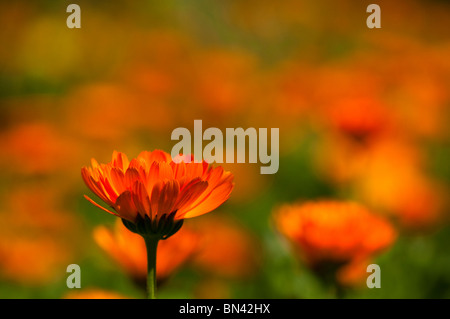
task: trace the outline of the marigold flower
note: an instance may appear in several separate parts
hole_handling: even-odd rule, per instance
[[[110,164],[98,164],[96,160],[92,158],[92,168],[82,167],[82,176],[87,186],[101,199],[117,212],[113,212],[102,207],[86,196],[90,202],[107,212],[134,223],[140,218],[147,218],[157,222],[173,213],[174,221],[198,216],[212,211],[228,199],[234,185],[232,181],[234,176],[229,172],[225,172],[222,167],[213,168],[204,161],[200,163],[193,163],[189,157],[180,157],[173,160],[170,155],[162,151],[156,150],[152,152],[144,151],[136,158],[129,161],[126,155],[120,152],[114,152]],[[190,162],[186,164],[188,158]]]
[[[394,241],[396,234],[392,226],[383,218],[373,214],[358,204],[349,202],[329,201],[319,201],[301,204],[287,205],[280,207],[276,213],[276,224],[279,231],[289,239],[298,249],[300,254],[310,266],[314,268],[328,262],[339,264],[344,264],[353,260],[370,256],[390,246]]]
[[[168,238],[174,234],[181,228],[184,219],[201,215],[212,211],[228,199],[233,187],[233,175],[229,172],[225,172],[222,167],[213,167],[204,161],[200,163],[193,162],[193,156],[184,156],[180,155],[173,159],[168,153],[158,150],[152,152],[144,151],[136,158],[129,161],[125,154],[114,151],[111,162],[107,164],[98,164],[96,160],[92,158],[92,168],[82,167],[82,176],[86,184],[98,197],[115,210],[114,212],[102,207],[86,196],[89,201],[98,207],[112,214],[122,218],[123,223],[129,230],[143,236],[147,250],[148,277],[147,282],[149,297],[155,298],[157,248],[159,240]]]

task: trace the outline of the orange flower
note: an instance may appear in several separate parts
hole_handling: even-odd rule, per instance
[[[434,227],[444,218],[443,210],[445,203],[444,191],[439,183],[425,174],[423,155],[418,148],[403,141],[383,140],[373,146],[353,185],[356,195],[369,205],[398,219],[401,226],[410,230],[419,230]]]
[[[229,172],[225,172],[222,167],[213,168],[205,162],[199,163],[190,162],[185,164],[187,157],[180,157],[173,160],[170,155],[162,151],[156,150],[152,152],[144,151],[136,158],[129,162],[125,154],[114,151],[111,162],[107,164],[99,164],[92,158],[92,168],[82,167],[82,176],[87,186],[101,199],[116,211],[116,213],[102,207],[86,196],[89,201],[100,208],[114,215],[134,223],[140,218],[147,218],[157,223],[163,218],[171,217],[176,220],[194,217],[210,212],[227,200],[233,188],[233,175]]]
[[[63,133],[55,127],[43,122],[31,123],[16,125],[11,128],[0,135],[0,142],[2,146],[2,153],[0,159],[0,165],[21,174],[38,174],[51,173],[59,170],[65,167],[69,163],[73,163],[75,157],[77,145],[75,141],[71,140],[67,137],[62,137]]]
[[[342,99],[338,102],[332,103],[324,109],[326,119],[329,121],[332,127],[345,134],[358,140],[363,140],[375,136],[388,128],[389,120],[389,115],[386,107],[379,101],[374,98],[356,98],[352,99]]]
[[[156,266],[158,242],[162,239],[166,239],[175,234],[181,227],[185,218],[195,217],[212,211],[228,199],[233,187],[233,175],[229,172],[224,172],[222,167],[213,168],[206,162],[197,163],[193,162],[193,157],[179,155],[173,160],[169,154],[162,151],[156,150],[152,152],[144,151],[136,158],[129,162],[125,155],[114,151],[111,163],[99,165],[93,158],[91,168],[82,167],[82,177],[89,188],[106,203],[116,211],[115,213],[99,205],[89,198],[85,196],[91,203],[108,212],[121,218],[123,223],[129,230],[142,236],[146,245],[147,255],[147,285],[149,298],[155,298],[156,286]]]
[[[94,238],[98,245],[104,250],[138,283],[145,282],[147,274],[147,256],[145,243],[142,237],[128,230],[123,224],[118,221],[115,226],[114,232],[103,226],[99,226],[94,229]],[[194,233],[188,230],[184,229],[169,239],[162,241],[159,245],[157,253],[157,276],[158,282],[162,281],[168,277],[188,260],[194,253],[198,245],[198,236]]]
[[[126,297],[118,293],[111,291],[104,290],[95,288],[89,288],[91,289],[86,289],[78,292],[78,291],[68,293],[62,298],[67,299],[128,299],[128,297]]]
[[[362,287],[366,284],[366,280],[368,275],[367,269],[368,265],[372,264],[370,258],[364,258],[358,259],[353,260],[344,266],[339,269],[336,274],[336,278],[338,283],[342,286],[349,287]]]
[[[256,274],[260,263],[260,248],[252,234],[241,225],[232,219],[226,218],[222,215],[214,215],[194,222],[192,226],[201,237],[198,252],[193,259],[193,264],[200,269],[223,278],[245,278]]]
[[[276,214],[276,224],[281,233],[294,243],[296,247],[309,265],[313,267],[319,266],[324,263],[331,263],[344,264],[356,259],[367,257],[391,245],[396,235],[392,226],[384,219],[371,213],[363,207],[355,203],[332,201],[320,201],[294,205],[285,205],[279,208]]]
[[[74,258],[73,253],[66,245],[59,242],[52,237],[48,236],[35,236],[29,237],[8,235],[0,237],[0,278],[27,285],[42,285],[52,281],[59,280],[66,275],[64,271],[69,263]]]

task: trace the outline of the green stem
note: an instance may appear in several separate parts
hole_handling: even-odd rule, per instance
[[[157,248],[159,240],[159,237],[153,236],[144,236],[144,240],[146,245],[147,253],[147,267],[148,271],[147,276],[147,287],[148,299],[156,299],[156,264]]]
[[[335,283],[335,293],[336,299],[344,299],[345,297],[345,291],[344,287],[340,284],[339,283]]]

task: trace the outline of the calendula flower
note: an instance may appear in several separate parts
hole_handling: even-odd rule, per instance
[[[229,172],[225,172],[222,167],[213,167],[204,161],[199,163],[194,162],[192,156],[178,156],[172,160],[170,155],[160,150],[156,150],[152,152],[144,151],[136,158],[129,161],[125,154],[114,151],[111,162],[106,164],[100,164],[93,158],[91,168],[82,167],[82,177],[88,187],[103,201],[114,210],[114,212],[101,206],[85,195],[89,201],[105,211],[121,218],[125,226],[130,230],[143,236],[147,249],[148,277],[147,284],[149,291],[149,297],[154,298],[155,294],[156,270],[156,251],[159,240],[166,239],[174,234],[181,228],[184,219],[198,216],[212,211],[228,199],[233,188],[233,175]]]
[[[152,152],[145,151],[130,162],[124,153],[117,152],[113,153],[112,161],[107,164],[98,164],[96,160],[92,158],[92,168],[82,167],[82,176],[86,184],[98,197],[115,210],[115,212],[105,209],[86,196],[85,197],[95,205],[114,215],[136,224],[141,219],[147,218],[156,223],[170,215],[175,220],[180,220],[197,216],[210,212],[227,200],[233,188],[233,175],[219,167],[214,168],[204,161],[200,163],[194,163],[191,157],[181,156],[173,160],[170,155],[162,151],[156,150]]]
[[[371,256],[392,244],[396,236],[394,229],[384,218],[373,214],[358,203],[333,201],[319,201],[317,202],[307,202],[303,204],[284,205],[277,210],[275,217],[276,225],[280,232],[292,242],[301,256],[309,266],[316,270],[320,270],[329,265],[340,266],[347,264],[352,261]]]

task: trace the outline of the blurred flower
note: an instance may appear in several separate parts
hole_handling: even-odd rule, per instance
[[[117,213],[112,212],[97,204],[86,196],[88,200],[101,209],[134,223],[140,216],[143,220],[146,217],[155,222],[174,214],[174,220],[194,217],[210,212],[227,200],[233,188],[233,176],[230,172],[226,172],[220,167],[214,168],[205,163],[184,162],[184,157],[172,160],[170,155],[162,151],[157,150],[152,152],[143,152],[130,162],[124,153],[114,152],[111,163],[99,165],[96,160],[92,158],[92,168],[82,168],[82,176],[86,184],[97,196],[114,209]]]
[[[264,175],[260,174],[260,166],[256,164],[244,163],[224,163],[220,165],[225,169],[233,172],[235,186],[233,190],[234,191],[233,195],[230,199],[230,202],[235,203],[239,203],[246,202],[254,198],[265,191],[267,189],[268,185],[267,181]]]
[[[194,95],[195,103],[204,106],[206,110],[215,112],[223,116],[233,114],[238,110],[243,108],[246,104],[254,88],[255,82],[252,57],[230,51],[215,51],[202,53],[198,58],[200,62],[193,70],[194,79],[189,78],[189,85],[193,85],[192,91]]]
[[[442,191],[436,182],[427,177],[421,168],[423,162],[419,152],[410,145],[393,140],[383,140],[372,147],[365,161],[364,168],[354,182],[354,190],[357,195],[371,206],[397,217],[402,226],[410,228],[426,228],[436,224],[441,217],[443,201]]]
[[[383,80],[385,87],[384,92],[392,107],[392,111],[397,115],[396,123],[398,129],[415,137],[424,138],[422,137],[437,139],[445,135],[448,112],[447,106],[450,100],[447,88],[450,83],[450,66],[447,57],[449,50],[448,45],[426,45],[417,38],[413,37],[405,37],[398,34],[387,33],[372,38],[373,46],[382,47],[385,52],[381,55],[377,54],[373,56],[367,54],[366,61],[370,57],[372,63],[377,72]],[[440,28],[436,28],[434,34]],[[384,63],[379,63],[380,59]],[[434,14],[442,14],[437,12]]]
[[[275,220],[278,230],[293,243],[297,251],[307,264],[314,269],[319,269],[329,264],[343,265],[357,259],[367,257],[389,247],[395,241],[396,233],[392,226],[384,219],[371,213],[361,205],[350,202],[328,201],[318,201],[301,204],[285,205],[278,208],[275,213]]]
[[[0,225],[0,232],[5,233],[9,231],[18,233],[18,231],[25,232],[29,231],[34,233],[38,232],[43,233],[49,233],[63,235],[71,234],[79,230],[80,226],[79,220],[67,209],[61,209],[59,200],[62,195],[56,188],[48,185],[48,182],[44,187],[41,185],[26,186],[21,184],[20,187],[15,187],[7,190],[1,195],[2,201],[5,206],[4,210],[0,214],[1,217],[4,222]]]
[[[347,264],[342,266],[341,268],[337,270],[336,277],[338,283],[343,286],[348,287],[357,287],[365,285],[367,277],[368,277],[367,266],[371,264],[370,258],[358,258],[353,260]]]
[[[147,272],[147,256],[145,243],[142,237],[130,231],[118,220],[113,231],[103,226],[98,226],[94,231],[94,238],[98,245],[104,250],[138,283],[145,283]],[[158,283],[162,282],[172,274],[192,257],[198,246],[198,235],[188,229],[184,228],[171,237],[159,243],[157,254],[157,262],[156,266]]]
[[[263,101],[267,99],[267,93],[271,93],[273,108],[273,113],[281,115],[284,121],[298,123],[303,118],[308,115],[308,111],[311,111],[311,91],[312,87],[311,79],[314,75],[314,71],[309,65],[297,65],[296,61],[284,61],[284,63],[275,70],[275,74],[270,74],[266,80],[268,84],[262,97]]]
[[[64,138],[57,129],[46,123],[39,122],[13,126],[14,127],[0,135],[0,139],[3,149],[0,159],[0,163],[7,166],[10,169],[16,170],[23,174],[49,173],[67,166],[76,154],[76,143],[68,145],[68,139]]]
[[[421,136],[437,139],[445,134],[446,123],[445,120],[448,115],[448,108],[446,107],[450,101],[450,95],[447,88],[450,83],[450,79],[445,79],[437,74],[440,71],[434,70],[435,76],[423,75],[416,71],[412,77],[411,74],[405,74],[405,78],[402,82],[402,86],[398,90],[398,98],[404,101],[398,111],[399,116],[402,120],[400,124],[404,126],[405,130]],[[423,58],[424,62],[435,58],[426,54]],[[442,65],[438,65],[428,67],[438,68]],[[446,73],[450,73],[450,68],[448,68]]]
[[[258,268],[260,251],[256,241],[248,230],[247,230],[234,220],[220,216],[210,216],[201,220],[197,220],[189,225],[200,235],[200,244],[198,250],[194,257],[192,262],[194,266],[213,274],[229,278],[244,278],[255,274]]]
[[[84,289],[80,291],[74,291],[67,294],[62,298],[64,299],[128,299],[128,297],[126,297],[118,293],[111,291],[103,290],[101,289],[92,288],[88,289]]]
[[[15,185],[2,193],[0,197],[2,205],[0,215],[2,222],[0,226],[0,276],[6,279],[23,284],[34,285],[40,285],[63,277],[68,264],[79,252],[80,242],[75,246],[74,241],[80,234],[80,222],[76,216],[72,215],[68,207],[60,208],[59,203],[61,193],[46,182],[44,186],[40,184],[27,184],[19,183],[20,188]]]
[[[358,177],[365,168],[366,162],[369,155],[367,151],[367,145],[359,143],[340,134],[323,134],[322,138],[315,144],[313,155],[313,163],[320,174],[324,175],[327,180],[340,186],[341,185],[351,182],[357,177]]]
[[[346,187],[353,195],[364,203],[380,212],[394,217],[403,227],[411,229],[425,229],[435,225],[442,219],[445,202],[444,189],[439,183],[426,174],[425,166],[426,160],[422,150],[415,144],[394,134],[380,136],[367,144],[362,144],[338,135],[329,134],[316,145],[315,164],[320,172],[330,180],[340,186]]]
[[[94,139],[106,140],[111,139],[117,140],[125,135],[138,123],[142,120],[142,117],[136,115],[139,101],[136,95],[131,92],[124,87],[116,84],[100,83],[96,83],[83,86],[74,90],[67,96],[65,101],[66,121],[69,129],[72,129],[82,136]],[[79,119],[80,111],[83,115],[83,120]]]
[[[329,109],[336,103],[340,104],[340,101],[346,101],[353,104],[353,107],[359,107],[353,103],[360,101],[375,101],[377,104],[382,102],[382,91],[384,82],[378,75],[377,69],[373,70],[368,63],[358,62],[358,56],[351,56],[351,59],[346,60],[339,64],[332,63],[318,66],[315,70],[313,80],[315,85],[311,87],[312,89],[312,99],[320,108]],[[369,104],[368,107],[374,107]]]
[[[46,236],[29,236],[23,237],[2,235],[0,239],[0,276],[6,279],[23,284],[34,285],[38,285],[47,284],[52,281],[59,280],[66,275],[65,270],[73,253],[69,251],[66,246],[58,242],[54,237]]]
[[[358,140],[363,141],[369,138],[377,136],[388,127],[389,117],[386,107],[379,101],[369,98],[348,98],[346,99],[342,99],[337,102],[329,104],[331,105],[324,109],[326,119],[333,128],[340,132]]]

